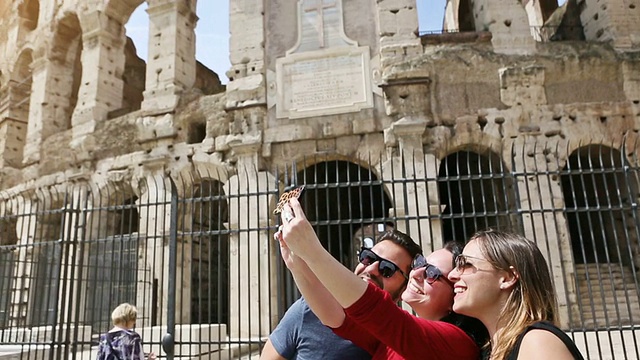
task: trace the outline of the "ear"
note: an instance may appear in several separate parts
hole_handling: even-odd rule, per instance
[[[519,274],[516,269],[512,266],[510,266],[508,271],[504,271],[504,276],[500,278],[500,289],[504,290],[511,289],[518,282],[519,278]]]

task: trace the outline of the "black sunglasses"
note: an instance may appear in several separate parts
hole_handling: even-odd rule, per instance
[[[378,270],[381,275],[385,278],[389,278],[393,276],[395,272],[399,272],[406,280],[409,277],[394,263],[379,256],[370,249],[366,248],[362,248],[359,253],[359,262],[366,266],[368,266],[378,261]]]
[[[447,283],[453,287],[453,284],[442,272],[439,268],[434,265],[428,263],[423,255],[418,254],[412,262],[412,269],[416,269],[424,267],[424,278],[430,285],[434,283],[439,279],[443,279]]]

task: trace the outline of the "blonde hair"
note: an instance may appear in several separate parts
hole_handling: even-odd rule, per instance
[[[536,244],[520,235],[488,229],[490,230],[481,231],[472,236],[471,240],[475,240],[486,259],[497,269],[516,272],[518,279],[501,311],[497,324],[498,332],[491,349],[491,359],[504,359],[513,348],[518,336],[530,325],[539,321],[557,322],[557,300],[548,265]]]
[[[132,321],[135,321],[137,317],[137,308],[129,303],[124,303],[117,306],[113,311],[111,315],[112,322],[114,326],[126,325]]]

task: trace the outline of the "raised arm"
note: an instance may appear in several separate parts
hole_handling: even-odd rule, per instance
[[[283,215],[283,224],[282,236],[286,245],[298,258],[302,259],[310,271],[339,304],[343,308],[349,307],[364,294],[367,284],[339,262],[327,251],[323,248],[312,227],[306,218],[298,200],[294,198],[290,200],[289,205],[296,216],[287,223]],[[312,277],[305,275],[307,291],[311,287],[314,280],[308,280]],[[306,294],[305,298],[309,301]]]
[[[279,238],[281,252],[284,262],[291,272],[298,288],[304,298],[311,309],[324,325],[334,328],[341,326],[345,318],[344,310],[323,284],[319,280],[303,260],[292,253],[282,238],[282,234],[280,231],[275,235]]]

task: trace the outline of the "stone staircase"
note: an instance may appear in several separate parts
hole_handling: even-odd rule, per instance
[[[588,263],[590,264],[576,264],[577,306],[574,306],[574,326],[594,329],[640,324],[640,317],[639,290],[635,282],[633,271],[630,267],[612,263],[598,264]]]

